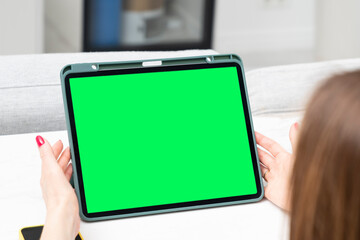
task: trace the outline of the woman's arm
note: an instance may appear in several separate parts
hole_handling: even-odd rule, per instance
[[[42,169],[40,182],[43,196],[46,206],[47,211],[45,223],[41,238],[42,240],[51,239],[66,239],[71,240],[75,238],[79,231],[80,225],[79,210],[78,201],[74,190],[70,184],[69,181],[72,174],[72,165],[70,162],[70,151],[68,147],[63,151],[63,145],[60,140],[52,146],[40,136],[36,136],[36,141],[38,145],[41,159],[42,159]]]

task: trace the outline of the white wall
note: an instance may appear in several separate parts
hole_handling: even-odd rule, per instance
[[[45,52],[49,53],[58,52],[78,52],[82,51],[82,40],[83,29],[82,25],[83,21],[83,0],[45,0]]]
[[[319,60],[324,60],[344,58],[351,58],[360,57],[360,0],[317,0],[316,17],[317,21],[316,44],[316,58]]]
[[[22,54],[39,53],[43,52],[43,0],[0,0],[0,55],[15,54]]]
[[[218,0],[216,3],[216,13],[214,39],[214,49],[222,53],[234,52],[240,55],[252,65],[270,65],[309,61],[313,60],[315,18],[314,20],[315,4],[315,0]]]
[[[252,68],[261,66],[321,60],[355,57],[360,57],[360,0],[354,0],[216,0],[214,39],[214,49],[222,53],[236,53],[243,57],[245,64]],[[59,51],[66,52],[81,51],[82,37],[82,0],[0,0],[0,54],[21,54]],[[44,42],[44,3],[47,23],[45,32],[46,46]]]
[[[244,59],[245,65],[251,68],[273,65],[312,61],[314,60],[315,35],[314,31],[315,23],[315,0],[216,0],[214,39],[214,49],[222,53],[237,53]],[[0,54],[16,54],[42,52],[71,52],[82,51],[82,0],[0,0],[1,5],[0,12]],[[45,44],[43,40],[42,22],[43,14],[43,3],[45,8]],[[357,1],[359,0],[342,0],[344,1]],[[343,1],[341,0],[329,0],[330,1]],[[324,2],[328,0],[319,0]]]

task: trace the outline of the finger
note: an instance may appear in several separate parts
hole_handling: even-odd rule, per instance
[[[260,164],[261,172],[261,176],[263,177],[266,182],[268,182],[268,176],[270,172],[271,171],[267,168],[261,165]]]
[[[299,124],[300,123],[296,122],[290,127],[289,136],[292,147],[294,153],[295,151],[299,130]]]
[[[63,148],[63,144],[61,140],[58,140],[52,147],[55,158],[58,159],[61,152]]]
[[[58,162],[62,170],[65,171],[66,167],[67,167],[70,160],[71,155],[70,154],[70,149],[68,146],[63,152],[59,158]]]
[[[65,172],[65,176],[68,181],[70,181],[70,180],[73,170],[72,164],[70,163],[66,168]]]
[[[276,158],[278,154],[285,151],[281,146],[281,145],[276,142],[273,140],[257,132],[255,132],[256,143],[261,146],[268,151]]]
[[[48,164],[55,163],[56,161],[53,150],[51,146],[48,141],[40,136],[37,136],[36,139],[37,144],[39,148],[40,156],[42,160],[42,164]]]
[[[270,200],[269,197],[269,193],[268,188],[269,190],[268,186],[264,186],[264,197],[269,200]]]
[[[259,148],[257,148],[258,152],[259,159],[261,163],[263,163],[266,167],[270,169],[271,168],[273,164],[275,159],[269,154],[261,149]]]

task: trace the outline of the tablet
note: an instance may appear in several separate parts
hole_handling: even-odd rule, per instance
[[[64,67],[61,74],[66,118],[74,172],[74,183],[79,202],[81,219],[89,221],[100,220],[229,205],[260,200],[264,196],[249,105],[241,60],[236,55],[216,55],[204,57],[130,62],[73,64]]]

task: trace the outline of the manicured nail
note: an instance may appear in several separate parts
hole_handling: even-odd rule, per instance
[[[36,137],[36,141],[39,148],[40,147],[45,143],[44,139],[40,136],[39,135]]]
[[[296,130],[297,128],[298,130],[298,124],[299,126],[298,122],[295,122],[294,126]]]

